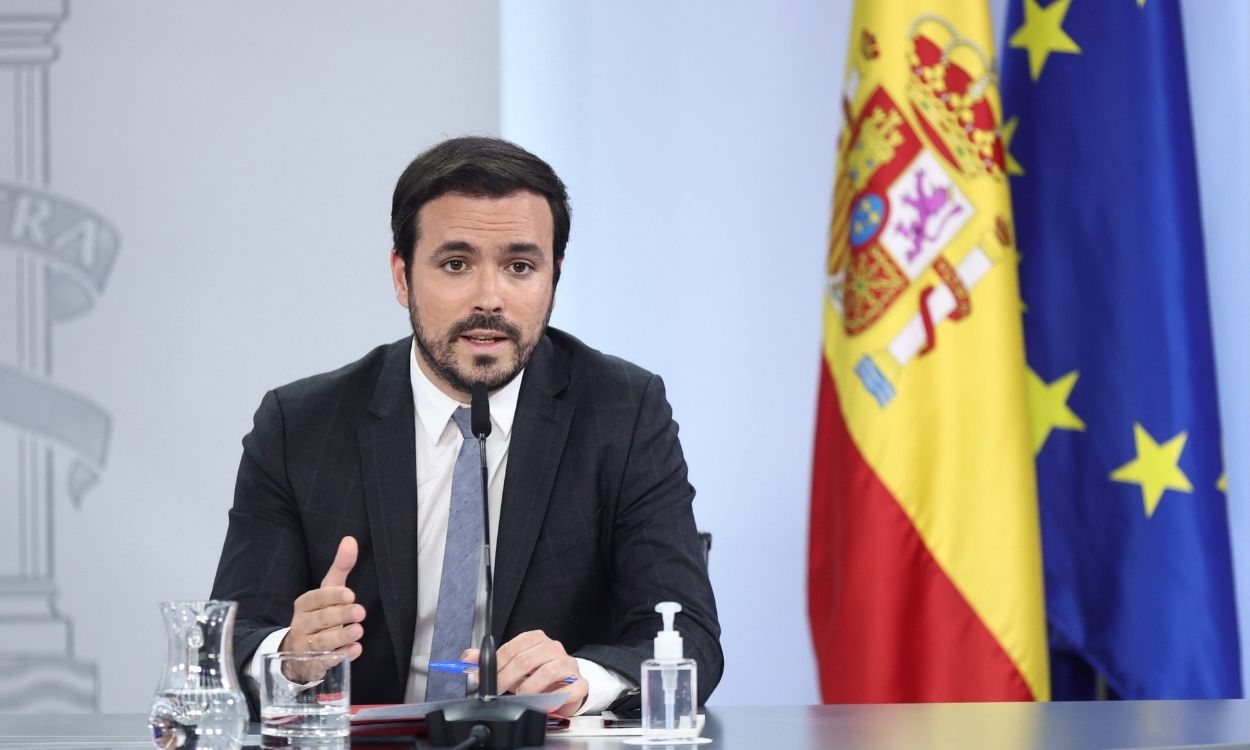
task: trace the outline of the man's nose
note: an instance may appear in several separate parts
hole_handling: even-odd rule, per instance
[[[503,308],[502,283],[498,269],[485,266],[477,276],[477,283],[475,291],[475,309],[482,312],[497,313],[501,312]]]

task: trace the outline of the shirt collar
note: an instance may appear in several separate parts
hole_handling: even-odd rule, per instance
[[[414,336],[410,352],[410,380],[417,420],[432,443],[437,443],[456,409],[468,405],[450,397],[438,388],[423,372],[418,363]],[[509,438],[514,421],[521,383],[524,375],[524,368],[509,383],[489,396],[492,435],[497,434],[505,439]]]

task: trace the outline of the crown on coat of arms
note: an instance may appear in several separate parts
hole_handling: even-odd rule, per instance
[[[1001,178],[1004,168],[1004,154],[997,132],[997,123],[988,95],[994,83],[994,72],[986,56],[973,42],[959,35],[952,24],[937,16],[922,16],[913,23],[909,31],[911,46],[906,58],[912,74],[908,79],[907,96],[922,127],[936,151],[948,162],[966,176],[988,175]]]

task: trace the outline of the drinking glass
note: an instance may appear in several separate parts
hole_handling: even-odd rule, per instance
[[[348,655],[340,652],[279,652],[265,656],[260,690],[262,734],[270,736],[304,740],[343,737],[350,735],[350,672]]]

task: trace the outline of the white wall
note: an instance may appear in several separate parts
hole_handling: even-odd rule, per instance
[[[817,0],[771,4],[734,0],[715,3],[582,3],[571,0],[502,4],[503,133],[550,160],[568,182],[574,206],[573,230],[552,323],[665,376],[696,490],[696,518],[715,537],[710,566],[724,632],[727,671],[712,704],[810,703],[818,701],[805,605],[808,497],[820,348],[823,271],[850,2]]]
[[[159,600],[207,597],[223,539],[243,437],[264,390],[305,375],[331,369],[409,331],[405,312],[394,302],[389,279],[389,208],[394,180],[416,152],[449,134],[498,131],[498,11],[494,1],[438,3],[301,1],[200,3],[133,0],[125,3],[74,2],[56,38],[62,54],[50,67],[50,190],[93,208],[118,229],[122,246],[108,283],[91,313],[52,329],[54,383],[95,400],[112,418],[111,444],[100,482],[76,509],[61,496],[54,506],[58,608],[74,623],[76,656],[98,664],[104,711],[145,711],[166,654]],[[0,498],[9,492],[10,477],[1,477]]]
[[[1186,0],[1182,7],[1198,162],[1221,416],[1229,489],[1228,498],[1241,632],[1242,675],[1246,695],[1250,695],[1250,462],[1250,337],[1247,333],[1246,289],[1250,288],[1250,233],[1245,220],[1250,211],[1250,51],[1245,44],[1250,32],[1250,5],[1240,2],[1215,3],[1204,0]]]

